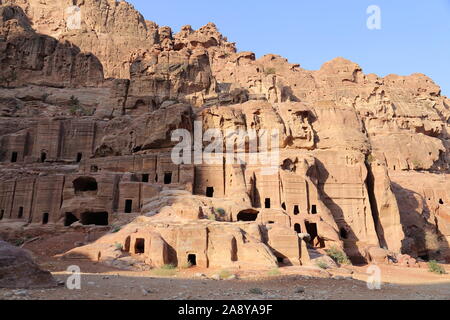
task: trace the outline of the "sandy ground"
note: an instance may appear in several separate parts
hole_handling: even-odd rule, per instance
[[[369,290],[366,281],[369,276],[367,272],[368,266],[351,266],[338,270],[322,270],[316,267],[282,267],[276,270],[225,270],[231,275],[235,275],[237,279],[225,280],[211,280],[213,276],[226,271],[195,268],[170,270],[168,275],[155,274],[155,271],[127,271],[119,270],[86,260],[60,260],[54,256],[74,247],[74,244],[85,240],[85,233],[73,232],[60,235],[47,234],[32,242],[25,244],[23,247],[33,252],[38,263],[45,269],[50,270],[60,282],[60,286],[52,289],[36,289],[22,290],[0,289],[0,299],[17,300],[121,300],[129,299],[138,300],[293,300],[344,300],[355,299],[360,300],[399,299],[406,300],[417,299],[426,300],[441,299],[450,300],[450,274],[440,275],[430,273],[426,267],[418,268],[410,268],[388,265],[380,266],[382,284],[380,290]],[[79,265],[81,272],[81,289],[69,290],[66,286],[66,281],[71,274],[66,270],[71,265]],[[99,237],[102,233],[92,233],[91,237]],[[450,267],[446,266],[449,273]]]

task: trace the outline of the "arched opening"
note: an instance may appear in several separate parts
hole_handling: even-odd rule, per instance
[[[286,210],[286,204],[283,202],[281,206],[283,210]]]
[[[145,239],[141,238],[137,238],[135,242],[135,249],[134,247],[135,254],[144,254],[145,252]]]
[[[311,208],[311,214],[317,214],[318,213],[317,210],[317,206],[316,205],[312,205]]]
[[[318,236],[317,225],[318,224],[314,223],[305,222],[306,230],[309,235],[310,235],[310,243],[313,244],[317,236]]]
[[[77,217],[73,215],[74,214],[70,212],[66,212],[65,215],[64,226],[68,227],[69,226],[78,221],[79,221]]]
[[[24,208],[23,207],[19,207],[18,217],[20,220],[23,216],[23,212]]]
[[[49,213],[44,213],[43,216],[42,220],[42,224],[44,225],[48,224],[49,220]]]
[[[73,181],[73,186],[75,190],[75,193],[78,194],[82,192],[94,191],[98,191],[98,187],[96,179],[95,179],[91,177],[79,177]]]
[[[298,215],[300,212],[299,205],[295,205],[294,208],[293,213],[295,214],[293,215]]]
[[[43,163],[45,162],[47,158],[47,154],[44,152],[42,152],[40,158],[40,162]]]
[[[214,188],[212,187],[207,187],[206,192],[206,196],[212,198],[214,195]]]
[[[340,237],[343,239],[347,239],[348,237],[348,233],[346,229],[342,227],[341,229],[340,227]]]
[[[444,203],[445,202],[441,199],[439,199],[439,204],[443,205]]]
[[[297,233],[301,233],[301,227],[299,223],[297,223],[294,225],[294,229]]]
[[[0,220],[2,220],[4,215],[5,210],[3,209],[1,209],[0,212]]]
[[[187,257],[188,262],[191,266],[195,266],[197,265],[196,254],[188,254],[188,259]]]
[[[85,212],[80,215],[80,220],[83,225],[92,225],[107,226],[108,224],[108,212]]]
[[[149,181],[149,174],[142,174],[142,182],[144,183],[148,183]]]
[[[11,163],[13,163],[17,162],[18,154],[17,152],[12,152],[11,157]]]
[[[250,209],[248,210],[244,210],[238,213],[237,218],[238,221],[247,221],[245,222],[252,221],[256,221],[256,220],[258,216],[259,212],[255,210]]]
[[[132,213],[133,201],[131,199],[127,199],[126,201],[125,199],[125,213]]]
[[[76,161],[77,163],[81,162],[82,158],[82,153],[77,153]]]
[[[271,207],[271,199],[269,198],[265,198],[265,208],[270,209]]]
[[[144,101],[140,99],[138,100],[137,100],[134,106],[134,109],[141,109],[146,108],[146,105]]]
[[[164,184],[171,184],[172,182],[172,172],[165,172],[164,175]]]

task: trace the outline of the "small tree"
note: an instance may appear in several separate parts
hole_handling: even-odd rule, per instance
[[[351,264],[351,262],[347,255],[342,251],[336,247],[335,248],[334,246],[327,250],[326,251],[326,252],[330,258],[331,257],[336,263],[343,264],[347,264],[345,265]]]
[[[443,267],[436,262],[438,261],[432,260],[428,262],[428,267],[430,272],[442,275],[447,273]]]

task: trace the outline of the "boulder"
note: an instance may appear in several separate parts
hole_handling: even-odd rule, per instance
[[[41,269],[34,261],[30,253],[23,249],[13,246],[6,242],[0,240],[0,288],[49,288],[54,287],[58,284],[50,272]]]

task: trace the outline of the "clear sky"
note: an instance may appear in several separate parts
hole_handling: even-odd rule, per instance
[[[190,24],[195,29],[213,21],[224,36],[228,37],[229,41],[236,42],[239,51],[254,51],[258,57],[268,53],[278,54],[288,58],[291,63],[298,63],[305,69],[319,69],[323,63],[339,56],[349,59],[359,64],[365,73],[375,73],[382,77],[391,73],[406,75],[417,72],[430,76],[441,88],[444,95],[450,96],[450,0],[265,0],[173,0],[169,1],[139,0],[128,0],[149,20],[156,22],[159,26],[169,26],[177,33],[182,25]],[[370,5],[377,5],[381,10],[381,30],[369,30],[366,23],[369,16],[366,11]]]

